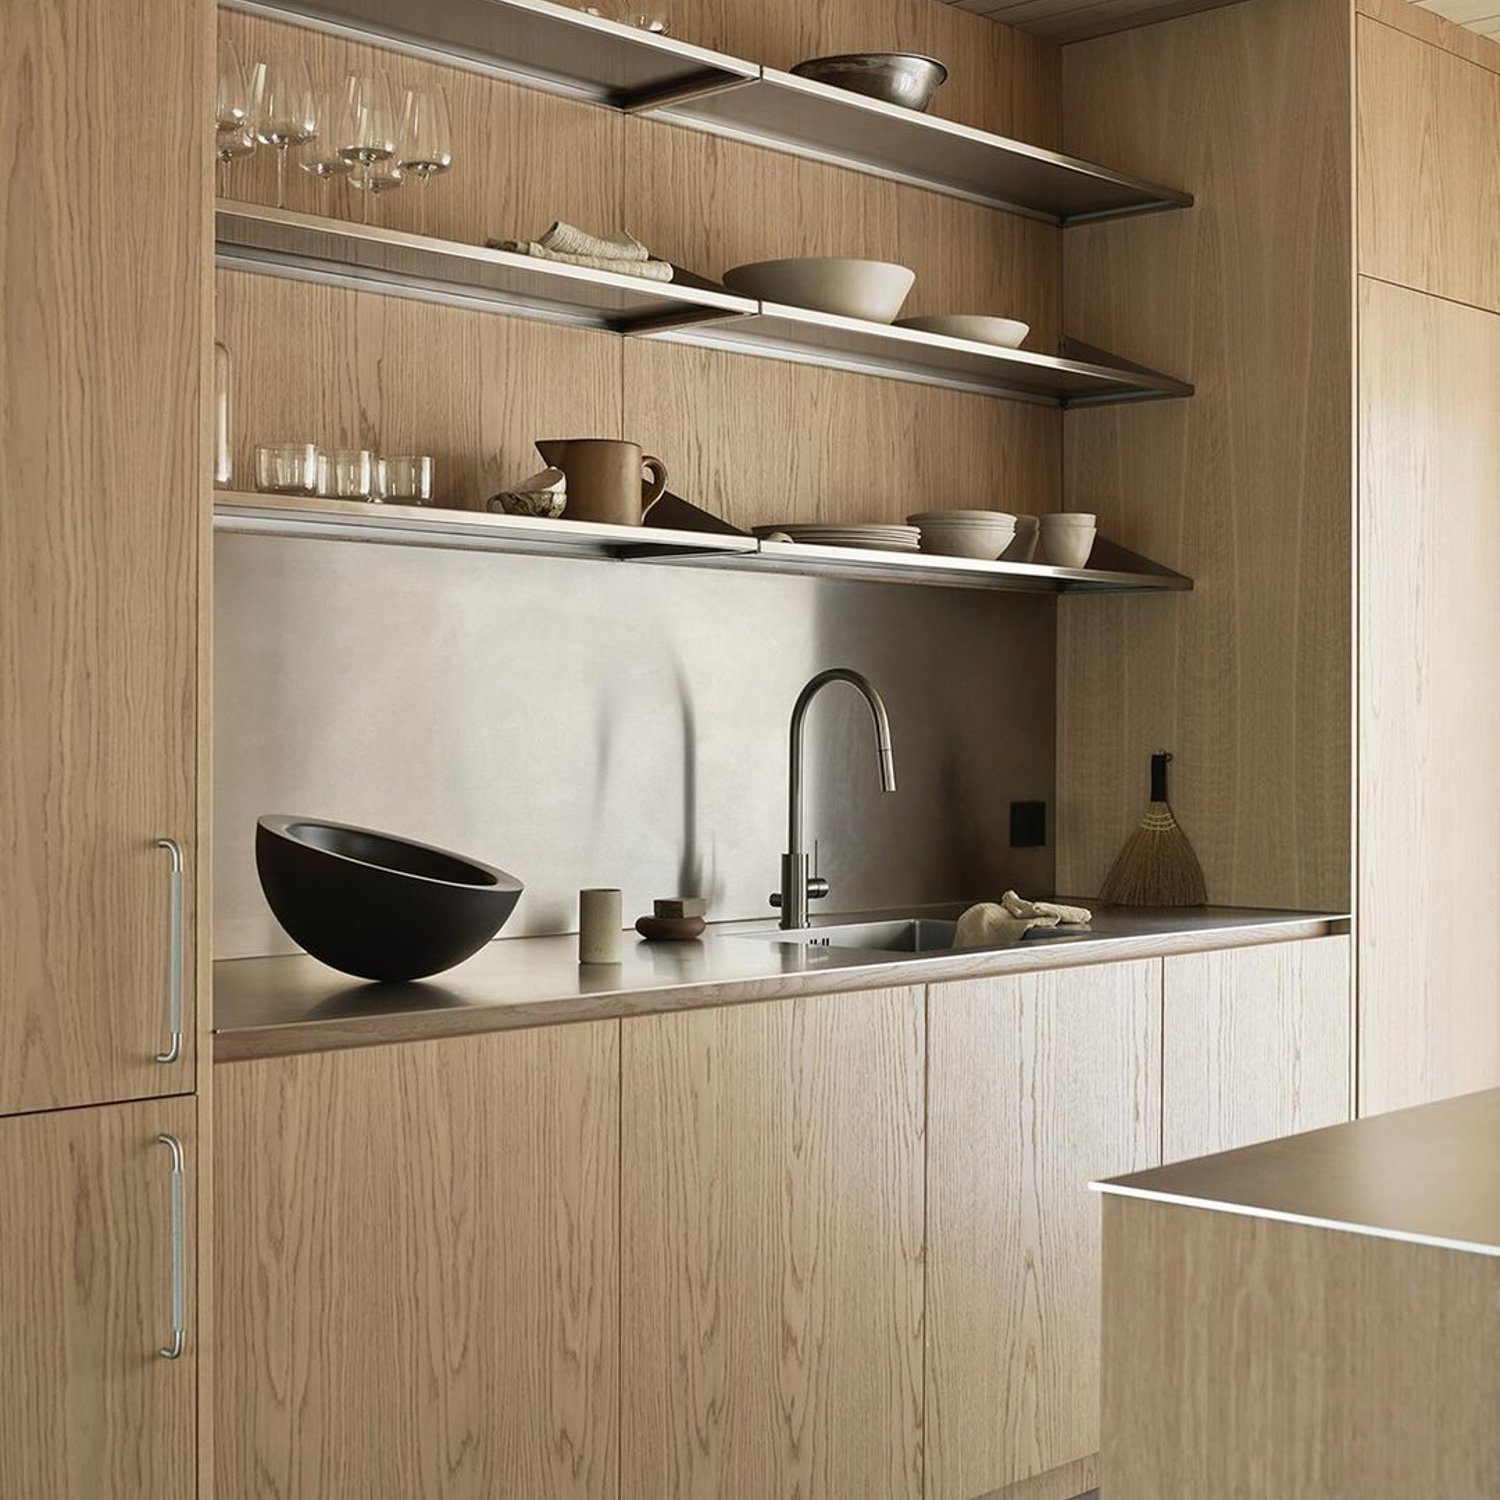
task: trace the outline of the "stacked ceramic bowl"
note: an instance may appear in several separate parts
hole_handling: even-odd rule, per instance
[[[996,560],[1010,544],[1015,534],[1016,517],[1008,513],[982,510],[954,509],[916,513],[907,518],[910,524],[919,528],[921,551],[928,553],[990,561]]]
[[[1096,536],[1096,516],[1091,513],[1052,513],[1040,517],[1040,541],[1043,560],[1052,566],[1080,569],[1087,564]]]
[[[854,524],[781,523],[754,527],[753,533],[762,540],[799,543],[804,545],[858,547],[878,550],[905,551],[918,551],[918,532],[916,527],[893,524]]]

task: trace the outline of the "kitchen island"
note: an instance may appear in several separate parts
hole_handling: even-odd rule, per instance
[[[1171,1500],[1204,1495],[1468,1500],[1500,1492],[1500,1088],[1096,1183],[1104,1198],[1102,1467],[1112,1500]]]

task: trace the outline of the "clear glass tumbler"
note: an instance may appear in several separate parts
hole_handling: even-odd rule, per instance
[[[378,500],[397,504],[424,505],[430,503],[433,491],[434,462],[431,456],[423,455],[384,456],[378,461],[376,496]]]
[[[373,493],[374,463],[372,452],[365,449],[349,450],[328,450],[320,455],[317,467],[317,492],[320,496],[369,501]]]
[[[256,488],[263,493],[294,495],[316,494],[319,464],[319,450],[315,444],[294,444],[264,445],[256,447]]]

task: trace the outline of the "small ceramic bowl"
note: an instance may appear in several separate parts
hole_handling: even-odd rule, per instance
[[[908,517],[908,522],[919,527],[921,532],[920,548],[925,553],[991,561],[996,560],[1014,538],[1016,518],[1008,513],[972,510],[953,510],[918,513]]]
[[[1030,563],[1034,560],[1039,540],[1039,521],[1035,515],[1017,515],[1014,539],[1002,554],[1000,560],[1009,562]]]
[[[888,324],[898,315],[915,281],[915,272],[904,266],[879,261],[829,257],[805,257],[744,264],[724,272],[723,281],[730,289],[755,298],[865,320]]]
[[[1042,552],[1047,562],[1054,566],[1077,569],[1085,567],[1092,550],[1096,535],[1095,516],[1087,513],[1057,513],[1040,517],[1040,535]]]
[[[490,498],[487,505],[490,511],[513,515],[552,519],[560,517],[566,509],[566,480],[563,470],[553,467],[541,471],[512,490],[498,493]]]
[[[1029,333],[1029,324],[1018,320],[984,315],[933,315],[898,319],[896,326],[1006,348],[1019,348]]]

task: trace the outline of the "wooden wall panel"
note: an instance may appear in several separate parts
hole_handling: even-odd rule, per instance
[[[1398,29],[1495,72],[1500,72],[1500,34],[1488,35],[1428,8],[1427,0],[1415,4],[1410,0],[1355,0],[1355,12],[1371,16],[1386,25]],[[1458,10],[1485,3],[1485,0],[1437,0],[1443,10]]]
[[[1340,910],[1349,901],[1351,708],[1351,246],[1348,12],[1341,0],[1250,0],[1213,11],[1065,49],[1066,149],[1151,177],[1190,185],[1198,202],[1189,212],[1069,231],[1065,241],[1065,317],[1070,333],[1195,381],[1193,400],[1068,414],[1065,419],[1065,492],[1069,508],[1097,512],[1102,533],[1193,575],[1196,592],[1174,598],[1064,601],[1059,621],[1059,888],[1093,892],[1144,806],[1148,755],[1161,747],[1176,752],[1171,799],[1202,860],[1213,901]]]
[[[1261,1141],[1348,1121],[1351,1113],[1352,951],[1349,936],[1335,937],[1165,958],[1163,994],[1163,1160],[1169,1162],[1230,1150]]]
[[[1098,1206],[1088,1181],[1157,1165],[1160,1159],[1161,961],[1148,960],[932,986],[929,991],[927,1365],[928,1500],[964,1500],[1016,1490],[1028,1500],[1058,1500],[1077,1491],[1051,1482],[1071,1479],[1098,1448]]]
[[[1500,386],[1500,316],[1369,280],[1360,281],[1360,616],[1359,875],[1360,1114],[1373,1114],[1500,1083],[1500,930],[1486,916],[1500,887],[1500,715],[1491,686],[1500,674],[1500,429],[1495,420]]]
[[[1362,15],[1357,19],[1359,264],[1364,274],[1500,312],[1500,73]]]
[[[200,549],[204,534],[204,281],[208,240],[203,115],[207,93],[207,16],[187,0],[164,0],[135,14],[106,0],[6,0],[0,49],[0,134],[7,160],[0,196],[0,632],[0,1114],[192,1090],[195,1075],[194,894],[201,858],[197,798]],[[156,839],[176,838],[187,853],[184,1053],[173,1066],[152,1061],[168,1044],[169,864]],[[147,98],[154,146],[123,164],[114,143]]]
[[[921,1500],[922,1454],[924,992],[918,987],[699,1011],[627,1021],[623,1030],[622,1147],[621,1497],[625,1500],[791,1496],[807,1500]]]
[[[218,1500],[332,1496],[429,1496],[452,1500],[615,1500],[618,1400],[618,1023],[608,1022],[249,1063],[216,1070],[216,1422]]]

